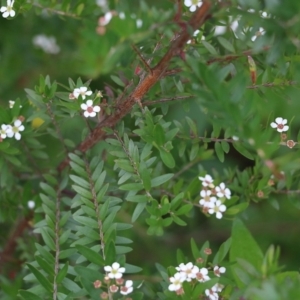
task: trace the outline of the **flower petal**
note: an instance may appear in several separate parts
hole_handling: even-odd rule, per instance
[[[283,118],[281,117],[277,117],[275,120],[277,124],[281,124],[283,120]]]
[[[86,102],[87,106],[93,106],[93,101],[91,100],[87,100]]]

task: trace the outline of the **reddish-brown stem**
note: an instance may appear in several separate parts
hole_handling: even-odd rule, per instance
[[[207,18],[211,7],[211,1],[205,0],[202,5],[192,16],[187,26],[181,29],[179,33],[175,35],[176,37],[171,44],[170,48],[156,66],[152,68],[152,72],[147,75],[128,96],[122,103],[120,103],[113,114],[104,119],[78,147],[78,150],[85,152],[105,137],[105,133],[102,127],[113,127],[130,112],[135,103],[141,102],[146,93],[157,83],[164,74],[168,67],[172,58],[175,57],[186,44],[190,37],[190,28],[194,30],[202,26]],[[63,170],[68,164],[70,160],[66,159],[58,167],[59,171]]]

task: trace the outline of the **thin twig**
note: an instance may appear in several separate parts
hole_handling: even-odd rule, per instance
[[[77,19],[80,19],[80,17],[74,14],[68,13],[61,11],[56,10],[52,8],[45,7],[37,3],[32,3],[33,6],[43,9],[55,14],[63,16],[70,17]]]

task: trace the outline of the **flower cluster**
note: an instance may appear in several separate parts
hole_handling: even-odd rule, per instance
[[[93,104],[93,100],[88,99],[85,104],[84,102],[81,105],[81,109],[85,112],[83,113],[86,118],[91,117],[95,117],[97,112],[98,113],[99,113],[101,109],[100,106],[96,105]],[[92,91],[88,91],[88,88],[84,86],[81,87],[73,89],[75,90],[69,95],[69,99],[78,99],[80,96],[84,101],[87,96],[91,96],[92,95]],[[102,97],[102,94],[98,92],[97,97]]]
[[[104,279],[104,281],[109,287],[109,289],[111,293],[116,293],[120,288],[120,293],[123,295],[127,295],[131,293],[132,293],[133,289],[132,284],[133,286],[133,281],[129,280],[128,279],[125,283],[123,278],[122,278],[124,271],[125,273],[125,269],[124,267],[120,267],[120,263],[115,262],[110,266],[105,266],[104,269],[107,273]],[[100,280],[96,280],[94,283],[94,287],[96,288],[100,288],[102,286],[102,282]],[[114,280],[114,282],[111,281]]]
[[[199,203],[202,207],[204,212],[211,214],[216,214],[216,218],[221,219],[223,214],[226,210],[226,206],[223,204],[225,200],[231,198],[231,191],[227,188],[223,182],[216,186],[213,184],[213,180],[211,176],[207,174],[203,177],[200,176],[199,179],[202,183],[202,189],[200,193],[201,198]]]
[[[15,11],[13,10],[14,0],[7,0],[7,6],[2,6],[0,9],[3,18],[6,18],[10,16],[10,17],[14,17],[15,15]]]
[[[192,12],[193,12],[198,8],[196,7],[201,7],[201,6],[203,2],[199,0],[185,0],[184,3],[185,6],[190,8],[188,9]]]
[[[21,134],[19,133],[25,129],[24,125],[22,125],[22,121],[18,119],[14,121],[13,125],[2,124],[1,126],[0,133],[1,141],[6,138],[8,137],[9,138],[15,137],[16,140],[20,140],[21,138]]]
[[[37,47],[42,49],[45,53],[52,54],[58,54],[60,51],[60,47],[57,45],[55,37],[51,36],[49,37],[43,34],[39,34],[39,35],[34,36],[33,40],[33,44]]]
[[[174,274],[174,276],[169,278],[171,283],[168,288],[171,291],[175,291],[179,295],[185,293],[182,286],[183,282],[189,282],[193,281],[202,283],[210,280],[211,279],[208,274],[209,270],[206,267],[200,268],[197,266],[190,262],[186,264],[182,263],[176,268],[178,272]],[[215,284],[212,288],[204,290],[206,295],[210,300],[218,300],[219,298],[218,294],[223,288],[223,286],[219,284]],[[227,268],[223,267],[215,266],[213,269],[215,276],[220,277],[221,273],[225,273]]]
[[[271,123],[270,126],[275,129],[275,127],[280,134],[281,132],[281,139],[282,141],[286,140],[287,136],[284,132],[288,131],[289,127],[290,126],[286,125],[287,123],[287,119],[283,119],[282,117],[277,117],[274,122]],[[286,142],[286,146],[290,148],[292,148],[298,143],[291,140],[287,140]]]

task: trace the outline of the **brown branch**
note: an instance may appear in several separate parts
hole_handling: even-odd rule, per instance
[[[0,274],[3,273],[3,269],[4,265],[8,262],[13,261],[13,255],[15,251],[15,249],[17,245],[17,239],[22,236],[24,232],[26,229],[31,227],[30,222],[33,216],[33,212],[31,211],[27,216],[18,221],[18,223],[15,228],[11,235],[9,236],[5,246],[2,252],[0,252]]]
[[[246,88],[251,89],[256,89],[262,87],[272,87],[287,86],[299,84],[295,81],[283,81],[285,82],[277,83],[272,82],[268,83],[266,83],[259,85],[255,85],[249,86]]]
[[[213,58],[207,61],[206,64],[209,65],[216,62],[226,62],[228,63],[232,61],[241,57],[257,54],[251,49],[248,50],[244,51],[240,54],[232,55],[225,55],[227,56]],[[262,50],[265,51],[267,51],[271,48],[268,46],[264,46]]]
[[[123,102],[119,104],[114,114],[108,117],[99,124],[87,138],[86,140],[79,145],[78,150],[85,152],[105,137],[105,131],[103,131],[103,127],[113,127],[130,112],[135,103],[140,102],[148,91],[157,83],[164,74],[168,67],[172,58],[175,57],[186,44],[190,37],[190,27],[193,31],[202,26],[207,19],[211,6],[211,1],[205,0],[200,8],[195,11],[187,25],[179,33],[175,35],[176,37],[171,44],[170,48],[157,65],[152,69],[152,73],[150,73],[146,76]],[[70,160],[66,159],[58,167],[59,171],[63,170],[68,164]]]

